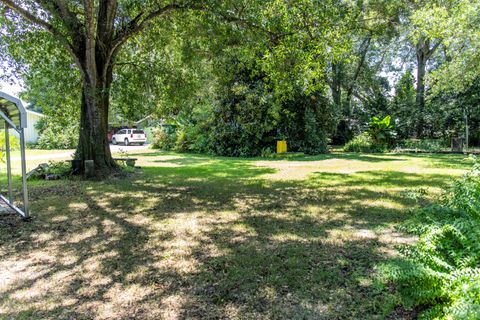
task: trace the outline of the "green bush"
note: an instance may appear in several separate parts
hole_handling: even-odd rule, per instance
[[[168,133],[162,128],[157,128],[152,130],[153,140],[151,146],[154,149],[159,149],[169,151],[174,149],[177,138],[177,136],[176,132]]]
[[[54,179],[57,179],[69,177],[72,175],[72,167],[70,162],[66,161],[49,161],[48,164],[41,164],[35,168],[33,172],[30,175],[28,179],[35,180],[42,180],[49,176],[55,176]]]
[[[421,315],[421,319],[480,319],[480,166],[476,164],[472,172],[456,182],[438,204],[429,206],[418,210],[414,219],[405,224],[404,229],[419,236],[417,245],[401,248],[401,258],[380,267],[380,272],[385,282],[393,282],[399,295],[401,303],[408,308],[419,306],[425,310]]]
[[[374,145],[378,148],[385,149],[392,147],[395,141],[396,135],[394,123],[391,120],[391,116],[386,116],[382,119],[377,117],[373,117],[370,122],[369,125],[368,133],[372,140]]]
[[[202,131],[200,125],[195,126],[191,125],[192,126],[184,126],[179,130],[175,144],[174,150],[178,152],[204,152],[208,151],[208,139]]]
[[[301,85],[295,86],[289,96],[280,98],[274,91],[267,76],[255,68],[254,64],[239,63],[235,60],[231,68],[217,90],[218,98],[207,121],[208,125],[204,127],[208,152],[218,155],[247,157],[268,154],[266,150],[275,148],[277,140],[288,140],[288,151],[315,154],[326,152],[328,143],[336,124],[335,108],[322,91],[311,92],[307,94]]]
[[[364,133],[356,136],[344,146],[343,150],[346,152],[372,153],[384,152],[387,148],[383,145],[376,145],[371,137],[368,133]]]
[[[37,123],[37,128],[39,131],[40,136],[36,145],[36,148],[41,149],[76,149],[78,142],[79,132],[78,125],[61,126],[61,125],[51,120],[43,120],[43,119]]]
[[[331,134],[333,133],[336,123],[333,105],[320,93],[309,95],[298,93],[289,101],[282,103],[281,118],[279,125],[280,131],[287,142],[289,151],[300,152],[307,154],[318,154],[327,152]]]
[[[72,170],[72,166],[70,162],[66,161],[49,161],[48,164],[48,169],[46,173],[51,174],[56,174],[61,176],[65,176],[70,175]]]
[[[425,151],[439,151],[448,148],[448,143],[443,139],[407,139],[399,142],[398,147],[401,149],[415,149]]]
[[[210,152],[217,155],[238,157],[255,156],[259,156],[263,148],[273,145],[277,128],[278,114],[276,109],[273,95],[269,92],[265,83],[260,79],[250,79],[250,75],[241,73],[237,75],[239,82],[230,84],[224,88],[223,98],[215,107],[210,121],[208,146]]]
[[[387,116],[382,119],[377,117],[373,117],[369,124],[369,129],[365,132],[356,136],[344,146],[344,151],[349,152],[377,153],[386,151],[394,145],[396,136],[395,127],[391,120],[390,116]]]
[[[6,161],[5,160],[5,155],[6,157],[5,150],[6,152],[5,145],[5,133],[4,131],[0,133],[0,162]],[[10,146],[10,150],[18,150],[19,148],[19,140],[11,133],[9,134],[10,140],[9,138]]]

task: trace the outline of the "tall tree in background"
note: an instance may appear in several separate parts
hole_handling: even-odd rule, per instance
[[[427,69],[427,64],[430,59],[437,49],[441,43],[440,39],[432,43],[428,38],[422,37],[417,40],[415,47],[417,71],[416,99],[417,111],[418,111],[417,115],[418,119],[416,127],[416,134],[418,138],[422,137],[424,133],[425,121],[425,95],[426,89],[425,80]]]
[[[442,44],[444,45],[445,39],[453,32],[455,27],[452,23],[452,17],[456,15],[458,8],[463,6],[468,1],[438,0],[419,0],[413,2],[413,5],[409,9],[407,21],[411,24],[408,28],[409,36],[414,48],[416,59],[417,76],[416,95],[417,114],[416,135],[419,139],[425,135],[426,100],[427,87],[426,85],[427,73],[430,62]]]
[[[354,2],[349,9],[349,19],[346,23],[347,32],[345,34],[346,41],[350,44],[349,49],[336,61],[331,61],[328,82],[330,87],[332,99],[341,114],[341,118],[334,139],[335,143],[343,144],[352,138],[354,129],[359,127],[358,115],[355,106],[361,104],[371,104],[377,97],[372,94],[372,85],[376,87],[373,91],[380,88],[378,75],[382,70],[386,60],[390,42],[395,38],[399,21],[400,5],[391,1],[379,0],[368,2]],[[358,99],[362,102],[357,103]]]
[[[416,98],[415,79],[411,70],[407,70],[397,83],[395,87],[395,95],[391,107],[390,113],[398,122],[396,126],[399,136],[404,139],[412,137],[415,133],[412,129],[415,129],[416,119],[415,114],[411,111],[416,109]]]

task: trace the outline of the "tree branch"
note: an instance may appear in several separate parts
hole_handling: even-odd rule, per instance
[[[242,24],[248,27],[249,28],[256,29],[266,33],[270,36],[273,43],[277,42],[280,39],[286,36],[292,35],[294,34],[293,32],[283,33],[276,33],[263,27],[239,17],[233,16],[228,15],[220,13],[220,16],[224,21],[229,22]]]
[[[179,4],[174,3],[165,6],[157,10],[153,11],[146,15],[144,12],[139,13],[136,17],[131,20],[125,27],[119,30],[113,41],[112,50],[111,54],[113,55],[117,52],[121,45],[127,41],[130,37],[136,34],[145,28],[150,21],[165,14],[166,12],[182,9],[186,9],[190,8]],[[146,17],[142,19],[143,15]]]
[[[71,42],[57,29],[52,25],[46,21],[38,17],[26,9],[23,8],[12,0],[0,0],[0,3],[3,3],[6,7],[10,9],[16,13],[21,17],[35,25],[44,29],[53,35],[53,37],[60,41],[71,55],[76,59],[75,49]],[[52,15],[52,11],[45,7],[46,4],[40,1],[35,0],[35,2]],[[58,2],[63,0],[55,0]],[[77,64],[79,62],[76,60]]]
[[[0,0],[0,2],[4,4],[7,7],[18,14],[25,19],[29,21],[37,26],[41,27],[53,34],[57,35],[59,33],[58,32],[52,25],[38,17],[33,14],[27,10],[22,8],[21,6],[15,3],[11,0]]]
[[[97,20],[98,36],[103,44],[112,40],[114,28],[114,22],[116,15],[117,7],[118,3],[117,0],[106,0],[99,3],[98,15]]]
[[[347,90],[347,99],[351,96],[356,82],[362,68],[365,62],[366,58],[370,45],[372,37],[372,35],[369,35],[363,42],[361,45],[360,58],[359,63],[358,63],[354,74],[351,80]]]

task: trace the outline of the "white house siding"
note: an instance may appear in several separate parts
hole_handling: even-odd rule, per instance
[[[29,110],[27,110],[27,128],[25,128],[25,141],[28,143],[36,143],[38,140],[39,136],[38,131],[36,128],[36,123],[45,115]],[[11,130],[12,134],[18,138],[18,134],[15,130]]]

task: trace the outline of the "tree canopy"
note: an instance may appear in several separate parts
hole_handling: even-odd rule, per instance
[[[413,0],[404,2],[385,0],[355,1],[336,0],[320,1],[315,0],[227,1],[214,0],[192,1],[76,1],[72,0],[30,1],[0,0],[0,52],[5,79],[14,75],[22,79],[25,86],[24,97],[64,124],[78,121],[80,133],[77,157],[95,159],[99,167],[112,165],[105,136],[109,114],[135,121],[150,115],[156,118],[171,119],[182,127],[198,126],[190,131],[203,132],[202,143],[211,145],[210,150],[220,150],[214,137],[216,118],[221,115],[243,133],[248,133],[251,119],[263,119],[264,126],[257,125],[251,134],[262,140],[252,148],[258,153],[279,136],[288,135],[299,149],[318,152],[327,149],[307,147],[306,140],[318,141],[314,144],[344,143],[364,129],[371,117],[391,115],[396,123],[401,138],[437,138],[460,133],[464,125],[464,110],[469,110],[470,120],[475,123],[477,99],[471,94],[478,84],[479,64],[479,0]],[[289,127],[315,131],[314,136],[294,133]],[[302,119],[321,121],[308,129]],[[312,112],[330,116],[320,120]],[[256,141],[247,134],[246,141]]]

